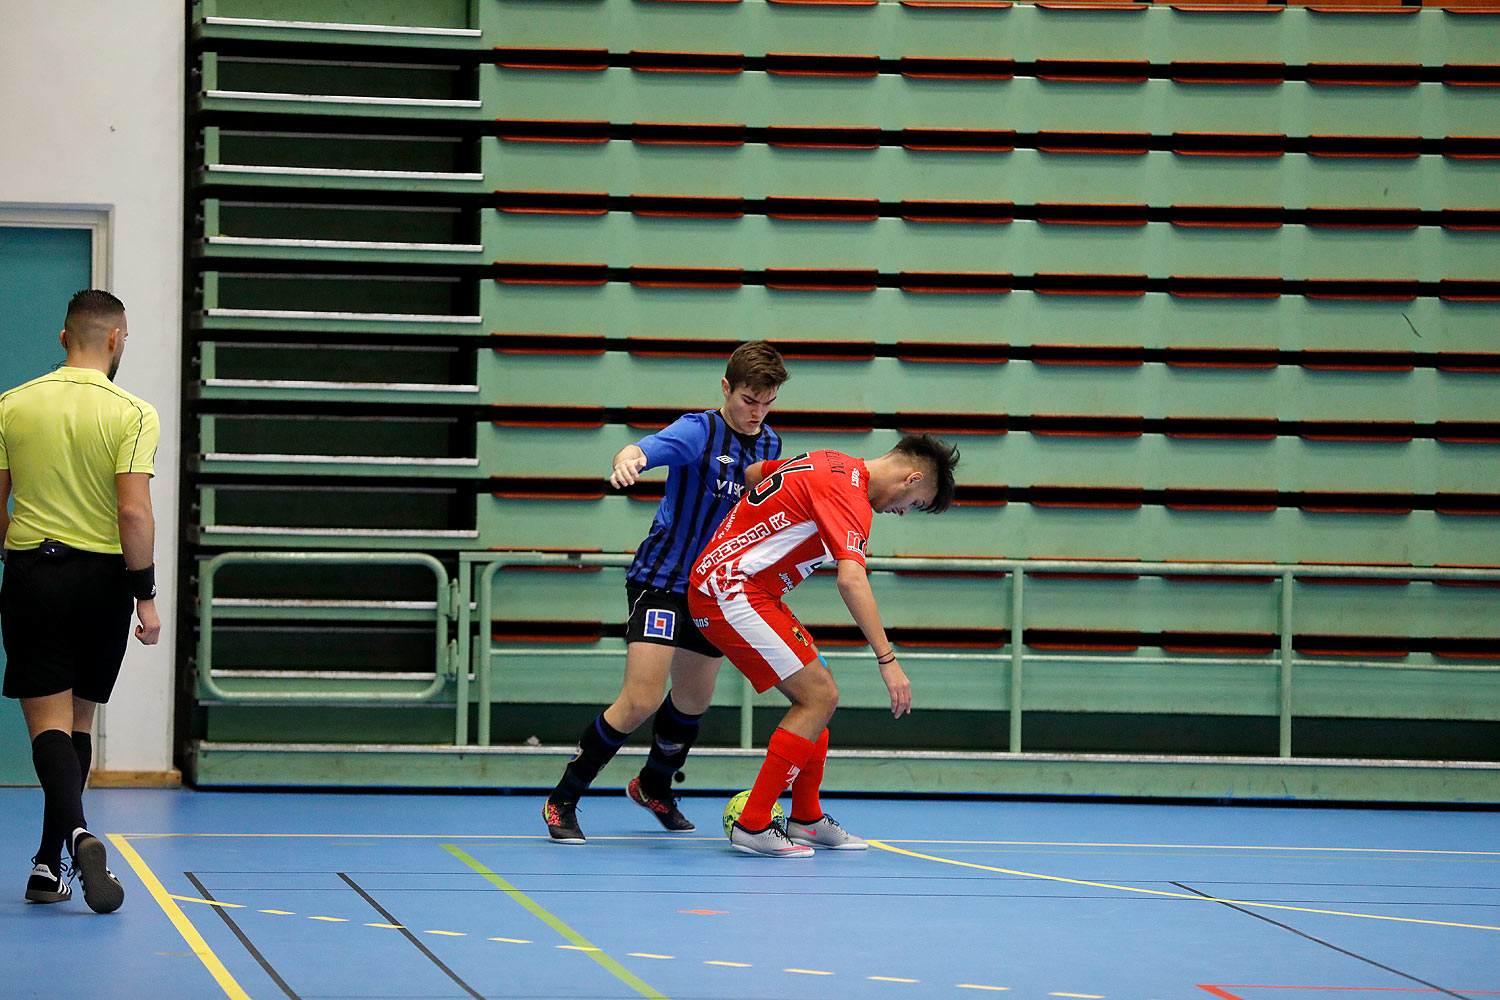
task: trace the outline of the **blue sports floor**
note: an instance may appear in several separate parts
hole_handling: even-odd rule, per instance
[[[42,798],[37,790],[0,788],[0,832],[12,862],[0,903],[0,997],[178,998],[670,998],[674,1000],[974,998],[1002,994],[1020,1000],[1378,1000],[1500,996],[1500,813],[1043,802],[829,799],[824,805],[850,829],[879,843],[866,853],[823,852],[805,861],[760,859],[732,852],[719,831],[720,796],[691,797],[682,804],[700,832],[674,838],[616,791],[585,799],[579,815],[590,844],[568,848],[547,841],[537,796],[423,795],[90,790],[85,799],[92,829],[109,836],[112,867],[127,889],[126,905],[114,915],[92,915],[78,894],[68,904],[28,905],[22,898]]]

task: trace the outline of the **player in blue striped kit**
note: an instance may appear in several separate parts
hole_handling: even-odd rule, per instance
[[[757,462],[780,457],[780,438],[763,422],[788,376],[779,352],[761,340],[744,344],[731,355],[720,387],[725,401],[719,409],[686,414],[663,430],[623,449],[614,457],[610,483],[617,488],[631,486],[646,469],[663,466],[669,469],[664,498],[627,574],[626,672],[619,697],[582,732],[577,753],[542,810],[551,838],[562,844],[586,843],[576,817],[576,804],[627,737],[655,711],[652,743],[645,766],[626,788],[629,798],[652,812],[668,832],[690,832],[696,827],[678,810],[671,782],[686,758],[710,702],[722,654],[700,634],[688,612],[685,592],[692,563],[745,490],[745,469]]]

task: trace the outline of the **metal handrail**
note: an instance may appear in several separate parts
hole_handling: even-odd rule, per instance
[[[1281,589],[1277,625],[1280,638],[1278,688],[1279,756],[1291,757],[1292,673],[1297,662],[1292,649],[1293,586],[1298,576],[1381,579],[1500,582],[1500,569],[1445,567],[1403,567],[1333,564],[1107,561],[1048,559],[901,557],[869,557],[866,565],[872,570],[1002,572],[1012,581],[1009,706],[1009,752],[1021,753],[1025,651],[1019,635],[1025,608],[1025,575],[1034,572],[1062,572],[1085,575],[1277,577]],[[474,614],[480,631],[473,644],[469,622],[469,573],[460,573],[460,657],[471,664],[478,688],[477,739],[482,746],[490,743],[491,663],[495,653],[491,629],[485,624],[493,621],[493,584],[495,575],[506,566],[626,567],[634,560],[630,554],[532,552],[462,553],[461,562],[477,568]],[[740,702],[742,743],[747,746],[752,702],[747,690]],[[460,702],[467,701],[467,671],[460,671]],[[1098,656],[1099,662],[1126,662],[1129,658]],[[863,654],[827,652],[828,658],[844,658]],[[466,729],[460,728],[460,743],[466,739]],[[1183,663],[1200,661],[1184,658]]]
[[[525,552],[463,554],[463,562],[485,561],[478,575],[476,617],[482,629],[482,641],[474,644],[471,651],[464,647],[470,638],[467,624],[468,596],[465,592],[460,602],[460,657],[468,662],[463,653],[471,652],[473,673],[478,687],[477,738],[480,745],[489,745],[491,717],[491,663],[493,648],[491,630],[483,624],[492,621],[493,581],[499,570],[509,565],[628,567],[633,560],[632,554],[588,554]],[[464,700],[468,670],[460,671],[460,700]],[[461,572],[461,586],[468,583],[468,573]]]
[[[440,693],[454,673],[454,658],[449,626],[455,616],[451,610],[453,589],[446,566],[430,554],[405,552],[254,552],[223,552],[207,561],[199,570],[197,676],[203,690],[219,700],[241,702],[259,701],[415,703],[429,701]],[[434,612],[435,643],[433,678],[425,688],[417,691],[333,691],[237,692],[226,689],[214,679],[212,669],[212,649],[214,578],[219,569],[226,565],[247,563],[320,564],[402,564],[427,566],[436,576],[437,590]],[[457,712],[466,716],[467,706],[461,700]]]

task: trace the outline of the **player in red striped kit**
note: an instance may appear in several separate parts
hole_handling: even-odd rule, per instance
[[[838,703],[838,688],[810,636],[781,599],[825,561],[836,560],[839,594],[871,646],[897,718],[911,710],[910,685],[885,634],[864,564],[873,513],[942,512],[952,503],[957,449],[927,434],[905,436],[888,454],[866,461],[828,450],[757,464],[746,471],[749,490],[722,523],[693,568],[687,593],[694,623],[762,693],[774,685],[792,704],[770,740],[766,757],[741,816],[732,826],[731,844],[746,853],[777,857],[810,857],[814,847],[857,851],[868,846],[823,813],[818,799],[828,744],[827,725]],[[790,786],[793,803],[785,832],[770,821],[775,800]]]

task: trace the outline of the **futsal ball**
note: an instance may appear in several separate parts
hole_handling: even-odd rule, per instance
[[[751,792],[747,790],[737,794],[730,799],[723,813],[723,826],[726,837],[730,836],[733,824],[740,816],[747,802]],[[784,827],[784,813],[782,805],[778,802],[773,805],[772,816],[773,824]]]

